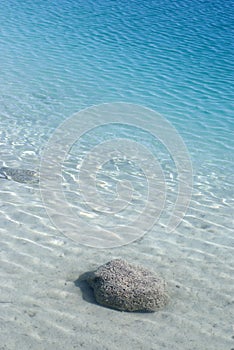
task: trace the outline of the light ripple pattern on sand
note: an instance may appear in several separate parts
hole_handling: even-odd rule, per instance
[[[127,129],[110,129],[106,137],[124,137],[141,142],[154,152],[163,169],[168,189],[165,210],[156,226],[140,240],[130,245],[112,250],[96,250],[74,244],[52,225],[41,202],[39,188],[31,184],[0,180],[0,283],[1,287],[0,308],[1,348],[11,350],[24,349],[43,350],[65,349],[151,350],[158,349],[193,350],[233,349],[233,228],[233,130],[233,85],[232,81],[233,5],[230,0],[196,1],[95,1],[91,0],[35,1],[1,0],[0,5],[1,36],[0,41],[1,75],[0,80],[0,166],[16,169],[38,169],[43,148],[57,126],[75,112],[95,104],[114,101],[131,102],[152,108],[166,117],[177,129],[187,145],[194,167],[194,185],[192,201],[184,220],[173,234],[166,234],[165,227],[177,192],[177,174],[173,162],[163,146],[140,131],[134,135]],[[73,282],[82,274],[118,256],[157,271],[168,281],[171,300],[167,308],[155,314],[124,314],[97,306],[89,293],[83,300],[82,292]],[[106,140],[100,130],[91,134],[73,146],[63,166],[63,188],[68,202],[75,213],[80,213],[88,222],[101,226],[106,224],[107,218],[94,212],[89,212],[82,201],[78,186],[78,175],[82,158],[89,148]],[[131,164],[117,162],[107,165],[96,183],[101,195],[109,199],[115,197],[115,185],[124,170],[133,182],[135,210],[126,216],[121,212],[113,218],[112,224],[125,224],[139,213],[146,198],[145,180],[138,168]]]

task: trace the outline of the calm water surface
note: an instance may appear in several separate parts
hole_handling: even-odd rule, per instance
[[[0,277],[1,281],[0,318],[3,337],[0,341],[1,349],[118,349],[229,349],[233,348],[233,237],[233,133],[234,129],[233,108],[233,1],[178,1],[166,0],[162,1],[46,0],[1,0],[0,8],[0,166],[18,167],[35,169],[39,167],[42,151],[55,129],[71,115],[85,108],[102,103],[127,102],[151,108],[166,118],[177,130],[187,147],[193,166],[193,194],[190,206],[180,226],[171,234],[165,232],[164,220],[168,217],[177,186],[175,163],[165,147],[137,129],[131,130],[120,125],[106,131],[91,132],[81,143],[72,148],[64,165],[64,187],[67,191],[67,200],[94,225],[104,225],[108,219],[93,212],[87,214],[78,194],[75,175],[77,167],[87,149],[108,139],[123,137],[142,143],[156,155],[164,173],[168,188],[167,206],[160,220],[143,239],[121,248],[102,250],[80,246],[62,234],[49,219],[42,204],[39,187],[1,179],[0,224],[1,260]],[[80,274],[115,257],[122,257],[157,270],[168,282],[172,301],[167,308],[154,314],[127,314],[105,309],[83,299],[80,290],[73,283]],[[137,193],[133,215],[128,211],[128,218],[137,214],[146,197],[146,182],[137,166],[107,163],[101,179],[103,196],[112,198],[116,182],[124,171],[132,182]],[[124,226],[126,217],[116,216]]]

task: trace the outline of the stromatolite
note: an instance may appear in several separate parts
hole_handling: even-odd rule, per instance
[[[87,281],[93,289],[96,300],[99,304],[123,311],[153,311],[164,306],[168,300],[165,281],[160,277],[143,267],[131,264],[124,260],[120,259],[115,259],[101,266],[95,271],[89,274]]]
[[[22,169],[6,167],[0,167],[0,178],[11,180],[22,183],[38,183],[39,179],[39,177],[38,173],[32,170]]]

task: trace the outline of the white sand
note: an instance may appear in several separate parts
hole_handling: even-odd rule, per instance
[[[231,209],[227,206],[208,208],[193,201],[187,216],[176,232],[167,235],[159,224],[142,239],[132,244],[120,248],[110,249],[98,249],[79,246],[58,232],[49,221],[41,202],[38,188],[9,181],[1,181],[0,228],[1,257],[0,280],[1,289],[0,302],[0,326],[1,330],[0,349],[5,350],[31,349],[35,350],[84,349],[116,350],[122,349],[133,350],[168,349],[205,350],[224,349],[231,350],[234,346],[232,337],[234,333],[232,316],[233,306],[233,253],[231,237]],[[85,293],[73,282],[84,272],[94,269],[99,265],[115,257],[120,257],[154,270],[162,275],[168,282],[171,301],[166,308],[155,313],[125,313],[105,308],[95,304],[89,288]]]

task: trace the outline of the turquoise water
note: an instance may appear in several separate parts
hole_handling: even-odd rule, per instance
[[[134,1],[127,5],[123,2],[85,2],[81,1],[43,2],[32,3],[27,1],[22,4],[16,1],[2,1],[1,6],[1,79],[1,112],[3,116],[22,122],[47,123],[52,127],[82,108],[103,102],[122,101],[137,103],[154,109],[169,119],[182,135],[194,160],[201,158],[202,162],[211,162],[218,172],[225,162],[225,172],[231,168],[232,143],[231,134],[233,129],[232,108],[232,32],[231,23],[232,19],[231,2],[227,1],[223,4],[217,1],[212,4],[196,1],[193,5],[184,1],[175,3],[170,1],[160,3],[156,6],[153,2],[142,4]]]
[[[1,149],[0,166],[38,168],[43,149],[56,128],[71,115],[85,108],[102,103],[127,102],[151,108],[166,118],[177,130],[187,147],[193,166],[193,196],[186,216],[174,234],[169,236],[163,233],[163,221],[144,239],[135,245],[105,253],[78,247],[58,231],[48,219],[40,201],[39,190],[6,181],[2,185],[1,222],[1,240],[3,247],[3,261],[7,264],[1,273],[1,281],[8,281],[8,274],[14,275],[14,267],[21,266],[15,273],[25,279],[28,266],[23,256],[28,255],[33,267],[30,273],[43,276],[41,286],[33,287],[28,298],[17,298],[13,291],[20,287],[10,278],[13,305],[4,304],[4,319],[11,327],[15,313],[18,318],[16,340],[24,349],[27,343],[34,349],[41,349],[45,338],[53,349],[62,346],[57,339],[71,340],[69,350],[76,347],[77,332],[88,349],[115,349],[113,334],[103,335],[100,327],[106,327],[105,319],[111,319],[117,335],[122,337],[122,348],[151,349],[198,349],[231,348],[232,325],[230,308],[232,291],[231,270],[233,266],[233,133],[234,129],[233,108],[233,1],[136,1],[83,1],[79,0],[33,1],[1,0],[0,7],[0,143]],[[50,285],[51,293],[47,301],[44,291],[53,275],[58,273],[60,283],[71,275],[71,279],[84,270],[102,263],[116,255],[135,260],[150,267],[155,264],[171,283],[173,306],[159,316],[161,324],[169,331],[160,330],[157,317],[149,316],[135,319],[98,310],[91,318],[93,304],[76,306],[83,323],[90,321],[87,332],[75,318],[74,309],[76,292],[71,286],[65,299],[61,285]],[[176,174],[171,159],[164,149],[137,131],[125,130],[125,137],[136,140],[140,138],[142,143],[157,153],[171,193],[177,184],[169,174]],[[74,155],[83,148],[78,145],[78,151],[74,148],[67,160],[66,178],[67,198],[79,201],[75,194],[74,167]],[[31,329],[30,321],[19,317],[25,308],[31,308],[40,295],[50,309],[39,311],[39,320],[32,318],[39,329]],[[84,140],[83,150],[102,141],[104,136],[100,132]],[[63,320],[60,296],[66,305],[72,298],[72,310]],[[118,126],[110,131],[111,138],[124,136],[123,130]],[[139,186],[139,169],[132,170],[130,165],[126,168]],[[136,208],[137,213],[146,188],[142,185]],[[42,251],[32,249],[36,243],[48,250],[50,258]],[[105,216],[99,218],[92,213],[94,222],[104,224]],[[137,339],[137,321],[141,326],[141,340]],[[9,332],[6,328],[3,346],[9,341]],[[181,284],[182,295],[174,291],[176,284]],[[43,322],[51,323],[52,331],[43,328]],[[24,332],[31,332],[29,344],[24,338]],[[95,335],[95,342],[86,339],[90,332]],[[60,266],[59,255],[64,256],[64,269]],[[84,261],[76,271],[76,258]],[[11,340],[8,348],[17,349],[15,342]],[[130,335],[119,327],[129,327]],[[181,324],[186,330],[177,335]],[[3,295],[8,299],[7,283]],[[57,264],[61,269],[56,272],[53,268]],[[187,311],[189,321],[182,318]],[[168,209],[174,197],[168,199]],[[194,295],[199,297],[193,305]],[[160,341],[156,334],[162,334]],[[112,175],[117,177],[115,168]]]

